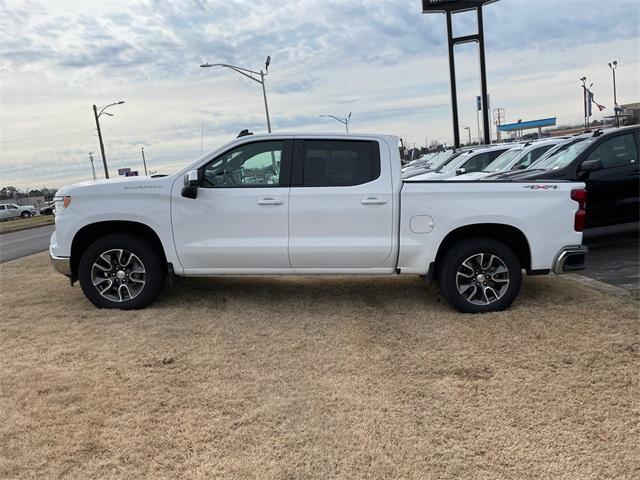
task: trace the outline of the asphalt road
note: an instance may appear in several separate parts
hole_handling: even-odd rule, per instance
[[[631,223],[627,224],[585,230],[583,243],[587,245],[590,250],[587,256],[586,269],[578,273],[590,278],[622,288],[630,292],[636,299],[640,299],[640,223]]]
[[[19,258],[43,251],[48,249],[50,238],[55,228],[54,224],[41,227],[3,234],[0,234],[0,263]]]

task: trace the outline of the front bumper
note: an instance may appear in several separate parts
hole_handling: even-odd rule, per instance
[[[50,250],[50,256],[51,262],[55,270],[60,273],[70,278],[72,277],[71,269],[70,258],[58,257],[54,256]]]
[[[568,246],[561,249],[556,256],[553,263],[552,270],[555,274],[559,274],[582,270],[585,268],[585,261],[588,251],[588,247],[581,245],[577,246]]]

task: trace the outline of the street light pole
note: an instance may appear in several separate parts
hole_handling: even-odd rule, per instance
[[[468,126],[464,126],[463,129],[467,130],[468,134],[468,145],[472,144],[471,143],[471,128]]]
[[[271,127],[265,84],[265,78],[268,74],[268,69],[272,58],[268,55],[265,62],[265,70],[256,71],[228,64],[214,64],[204,63],[199,66],[203,68],[206,68],[218,66],[228,68],[262,85],[262,87],[268,132],[271,133]]]
[[[324,117],[331,118],[345,125],[346,131],[346,133],[349,133],[349,123],[352,113],[353,112],[350,112],[347,117],[341,118],[343,117],[339,117],[332,115],[319,115],[319,117]]]
[[[109,180],[109,174],[106,159],[103,141],[101,131],[99,120],[99,117],[104,114],[110,116],[114,115],[105,111],[105,110],[111,106],[126,103],[123,101],[119,101],[110,104],[101,108],[98,113],[98,108],[94,103],[93,110],[96,124],[103,163],[105,174],[105,178]]]
[[[614,111],[615,115],[616,127],[619,128],[620,126],[619,118],[618,113],[618,109],[619,109],[617,101],[616,82],[616,75],[615,71],[617,67],[617,60],[614,60],[614,61],[608,64],[608,65],[612,71],[613,77],[614,99]]]

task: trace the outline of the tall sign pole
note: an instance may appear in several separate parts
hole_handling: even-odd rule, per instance
[[[499,0],[422,0],[423,14],[438,13],[445,13],[447,28],[451,90],[454,147],[460,148],[460,140],[456,82],[454,49],[455,45],[473,42],[478,42],[480,62],[482,120],[483,130],[483,139],[485,144],[490,144],[491,140],[490,135],[488,101],[484,39],[482,7],[486,4],[494,2]],[[452,16],[457,13],[475,10],[477,15],[477,33],[454,38],[452,26]]]

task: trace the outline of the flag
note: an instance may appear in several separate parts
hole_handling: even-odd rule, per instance
[[[588,107],[587,112],[588,110],[588,116],[591,117],[592,115],[592,103],[596,105],[599,110],[600,111],[604,110],[606,107],[597,103],[594,99],[594,94],[589,90],[587,90],[588,94]]]

